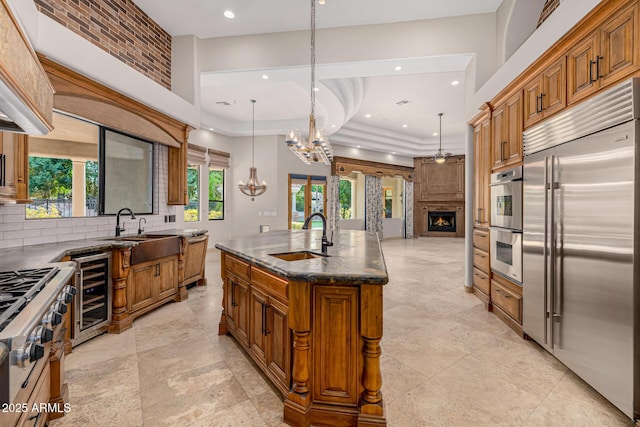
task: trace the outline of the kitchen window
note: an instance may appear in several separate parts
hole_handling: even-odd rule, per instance
[[[200,187],[200,166],[189,165],[187,169],[187,185],[188,203],[184,208],[184,222],[195,222],[199,221],[200,215],[199,201],[200,199],[199,195]]]
[[[208,186],[208,204],[209,208],[208,217],[209,220],[224,220],[224,169],[209,169]]]
[[[344,220],[357,219],[364,219],[364,212],[365,208],[364,197],[364,174],[357,172],[353,172],[348,176],[340,177],[339,188],[340,218]]]

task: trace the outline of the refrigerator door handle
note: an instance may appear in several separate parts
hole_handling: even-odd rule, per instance
[[[548,226],[549,217],[548,212],[549,192],[550,188],[549,181],[549,158],[548,156],[544,158],[544,217],[543,240],[543,286],[543,312],[544,314],[543,319],[545,323],[544,328],[544,335],[543,339],[546,346],[548,343],[548,314],[549,316],[548,307],[548,277],[547,273],[548,269],[548,237],[549,233]]]
[[[545,258],[548,267],[545,271],[545,279],[548,284],[544,287],[548,293],[550,306],[546,312],[547,319],[550,319],[547,324],[550,334],[550,344],[553,349],[555,341],[554,335],[555,329],[554,325],[555,315],[555,289],[556,285],[555,274],[556,240],[555,207],[556,206],[555,193],[556,186],[555,179],[556,172],[555,167],[556,156],[552,155],[549,159],[550,161],[548,177],[549,199],[549,214],[545,220],[548,224],[549,233],[546,235],[549,243],[549,254],[550,262]]]

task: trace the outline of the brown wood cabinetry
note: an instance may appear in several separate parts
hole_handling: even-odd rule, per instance
[[[523,115],[522,102],[522,91],[518,90],[504,101],[500,101],[493,110],[491,122],[492,138],[491,148],[492,154],[492,169],[493,171],[521,163],[523,155],[522,148]]]
[[[474,128],[474,166],[473,164],[475,188],[473,203],[474,226],[487,227],[489,226],[490,205],[489,182],[491,168],[490,155],[491,133],[491,111],[488,104],[484,104],[481,113],[473,119],[470,123]]]
[[[523,97],[524,119],[524,129],[535,124],[544,118],[548,117],[560,111],[566,107],[566,69],[565,65],[566,59],[564,55],[544,69],[541,73],[529,81],[524,87]]]
[[[219,327],[219,334],[231,333],[284,396],[284,421],[291,425],[339,425],[386,426],[380,390],[381,384],[379,363],[382,332],[382,286],[350,283],[317,283],[290,281],[267,270],[244,261],[224,251],[221,258],[223,286],[223,311]],[[238,306],[247,303],[248,341],[242,338],[238,320]],[[234,281],[243,282],[248,279],[247,300],[237,303],[239,285],[233,286]]]
[[[17,134],[0,132],[0,159],[1,167],[4,171],[0,181],[0,202],[21,203],[26,203],[30,202],[28,191],[28,136],[23,134]]]
[[[637,1],[627,3],[617,11],[613,13],[593,31],[571,47],[567,54],[567,98],[568,104],[572,104],[594,93],[604,87],[616,82],[640,69],[640,46],[638,46],[640,34],[639,6]]]
[[[494,274],[491,280],[491,295],[492,311],[516,332],[522,335],[522,287],[500,276]]]
[[[127,310],[130,315],[139,315],[163,303],[168,299],[172,298],[177,294],[178,290],[177,263],[179,258],[175,255],[172,256],[138,264],[131,266],[128,278],[127,285],[128,292],[127,299]]]
[[[225,286],[225,293],[230,296],[225,302],[225,311],[229,319],[229,327],[233,329],[236,333],[237,338],[245,344],[249,344],[249,320],[250,298],[249,284],[245,281],[231,275],[226,277]]]
[[[187,243],[186,256],[184,263],[184,275],[183,284],[186,285],[197,281],[199,286],[206,285],[205,270],[205,264],[208,241],[208,235],[201,235],[182,240],[182,244]]]

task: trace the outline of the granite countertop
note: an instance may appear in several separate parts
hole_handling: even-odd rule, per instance
[[[111,238],[101,238],[60,242],[0,249],[0,271],[42,267],[48,264],[54,263],[58,261],[66,255],[72,255],[90,252],[107,251],[119,247],[133,247],[139,245],[136,241],[119,240],[115,237]],[[207,230],[189,229],[173,229],[171,230],[162,230],[146,233],[144,235],[170,235],[192,237],[207,233]],[[124,238],[129,237],[137,237],[136,233],[128,236],[120,236]]]
[[[225,241],[216,244],[216,248],[234,255],[257,266],[262,267],[291,280],[328,283],[343,282],[374,284],[385,284],[389,281],[384,259],[377,233],[354,230],[337,230],[333,238],[334,246],[330,246],[327,251],[329,256],[295,261],[285,261],[270,255],[272,254],[305,251],[320,253],[322,231],[318,230],[279,230]]]

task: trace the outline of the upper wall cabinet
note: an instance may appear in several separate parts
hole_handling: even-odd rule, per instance
[[[523,120],[522,91],[518,90],[504,101],[500,101],[495,107],[493,111],[491,128],[493,136],[491,146],[492,170],[501,169],[505,167],[515,165],[522,162],[522,142]]]
[[[525,129],[545,118],[560,111],[566,107],[566,70],[565,65],[566,59],[564,55],[555,61],[532,79],[525,85],[523,94],[524,100],[524,127]]]
[[[474,227],[489,227],[489,209],[490,205],[489,198],[489,180],[491,171],[490,158],[491,126],[491,113],[489,105],[485,104],[482,109],[481,113],[469,123],[474,127],[474,162],[473,166],[474,174],[475,189],[473,201],[474,207],[473,211]]]
[[[605,20],[598,28],[572,47],[567,54],[567,90],[568,104],[574,103],[594,93],[605,86],[614,83],[640,69],[639,22],[639,6],[637,1],[633,1]]]

